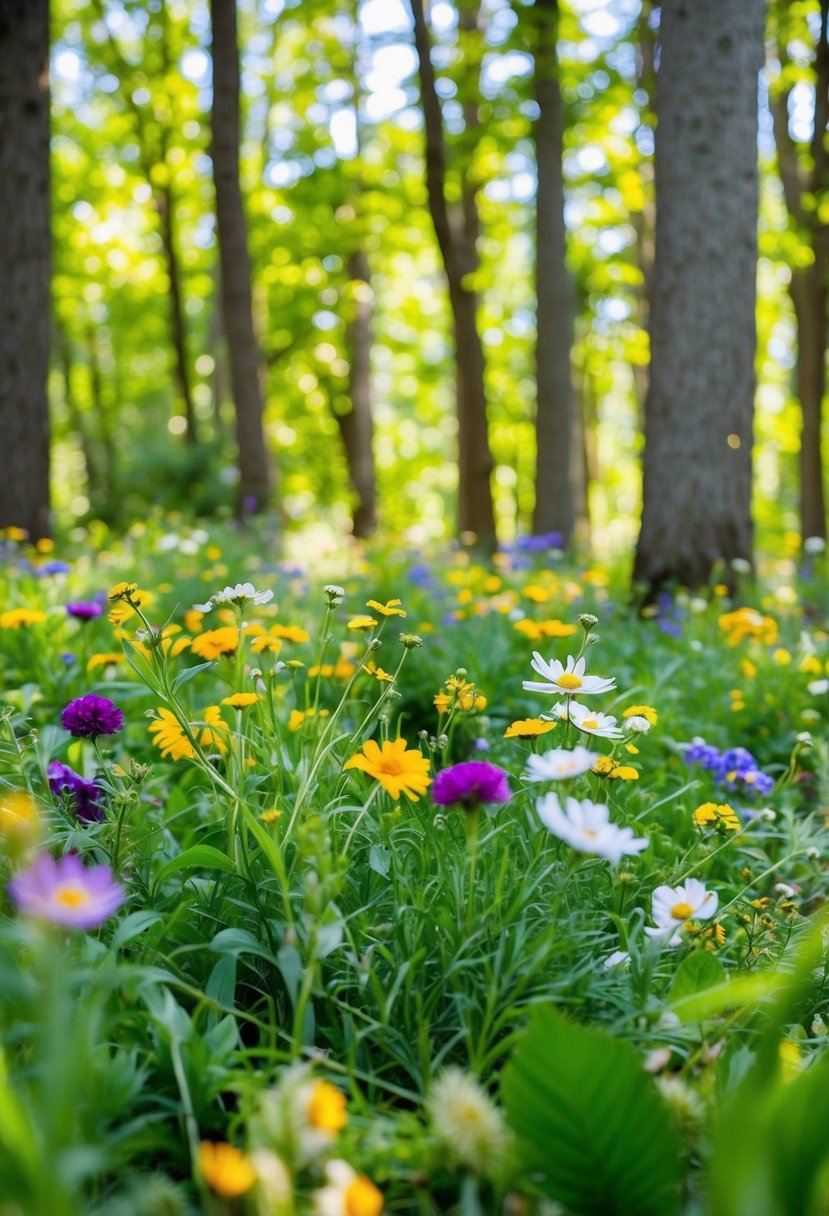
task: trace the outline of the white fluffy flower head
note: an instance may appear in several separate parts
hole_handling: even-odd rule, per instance
[[[431,1087],[427,1105],[433,1128],[438,1137],[461,1163],[479,1175],[490,1176],[497,1171],[504,1157],[508,1142],[508,1133],[500,1111],[473,1075],[455,1067],[448,1067]]]

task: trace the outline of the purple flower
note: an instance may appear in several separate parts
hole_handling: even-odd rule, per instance
[[[100,602],[92,600],[93,601],[82,601],[66,604],[66,610],[69,615],[81,621],[86,622],[99,616],[104,612],[103,606]]]
[[[73,808],[78,819],[83,822],[101,822],[105,816],[105,794],[103,789],[93,781],[87,781],[70,767],[58,761],[52,761],[48,767],[48,781],[51,792],[57,799],[64,795],[71,799]]]
[[[112,872],[108,865],[85,867],[76,855],[69,853],[56,862],[48,853],[38,856],[29,868],[19,873],[9,884],[9,892],[22,913],[59,924],[81,929],[96,928],[119,908],[125,899],[124,888],[114,880]]]
[[[432,790],[433,801],[438,805],[449,806],[459,802],[471,807],[489,803],[506,803],[511,796],[507,773],[486,761],[469,761],[441,770],[435,778]]]
[[[111,735],[121,730],[123,725],[123,712],[110,699],[94,694],[88,694],[70,702],[64,709],[61,715],[61,725],[75,737],[83,737],[96,738],[101,735]]]

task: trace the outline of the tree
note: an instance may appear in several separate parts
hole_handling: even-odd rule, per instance
[[[762,62],[764,8],[762,0],[664,0],[661,11],[655,159],[656,239],[650,321],[651,369],[645,406],[644,505],[633,578],[651,597],[660,586],[673,581],[692,587],[707,583],[717,562],[752,557],[751,458],[755,377],[755,295],[758,195],[757,140],[757,76]]]
[[[221,295],[235,409],[239,470],[238,508],[241,515],[264,508],[271,494],[273,482],[264,435],[261,357],[253,323],[250,258],[247,241],[247,228],[239,178],[240,133],[239,100],[240,83],[235,0],[211,0],[213,76],[212,143],[219,248],[221,263]]]
[[[792,260],[789,291],[796,318],[797,336],[796,387],[802,413],[799,470],[801,536],[827,538],[826,513],[821,446],[823,401],[826,389],[826,344],[829,297],[829,220],[826,209],[829,198],[829,150],[826,133],[829,122],[829,0],[820,0],[818,29],[813,60],[808,75],[814,90],[814,115],[811,140],[803,144],[792,135],[789,109],[793,88],[802,77],[789,57],[789,38],[809,42],[808,28],[804,20],[792,29],[795,14],[788,8],[775,7],[775,44],[780,70],[776,80],[770,83],[770,103],[780,176],[789,220],[809,256]]]
[[[488,549],[494,546],[496,537],[490,478],[493,466],[488,437],[487,404],[484,380],[485,363],[483,349],[477,326],[478,297],[469,280],[479,266],[477,247],[479,220],[473,185],[465,173],[459,200],[450,207],[446,195],[447,159],[441,108],[431,57],[431,41],[422,0],[411,0],[425,131],[425,167],[429,206],[444,266],[452,312],[456,362],[456,394],[458,425],[458,526],[461,537]],[[471,104],[467,102],[465,117],[468,130]],[[467,9],[460,16],[471,17]]]
[[[0,0],[0,281],[3,285],[0,307],[0,446],[4,454],[5,471],[0,483],[0,526],[14,525],[25,528],[33,539],[49,534],[49,415],[47,391],[50,323],[50,276],[51,254],[49,176],[49,0]]]
[[[533,11],[536,18],[535,73],[535,98],[539,109],[534,132],[538,184],[536,200],[536,288],[537,310],[536,364],[537,414],[536,500],[532,528],[536,534],[559,532],[565,546],[571,542],[574,524],[574,497],[571,472],[573,416],[573,386],[570,360],[573,335],[573,291],[566,263],[566,235],[564,218],[563,141],[563,110],[559,84],[557,50],[558,0],[538,0]]]

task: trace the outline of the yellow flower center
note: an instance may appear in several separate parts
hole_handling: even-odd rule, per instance
[[[380,1216],[383,1206],[382,1194],[367,1177],[359,1176],[346,1187],[344,1198],[344,1210],[345,1216]]]
[[[378,764],[378,770],[386,775],[393,776],[400,776],[404,771],[404,766],[399,755],[395,754],[383,756]]]
[[[597,729],[599,725],[597,718],[592,718],[588,719],[583,719],[581,724],[583,728],[590,729]]]
[[[67,883],[55,889],[53,898],[55,902],[64,906],[71,908],[81,907],[89,903],[90,897],[88,892],[82,887],[76,884]]]
[[[671,916],[677,920],[684,920],[689,918],[693,913],[693,908],[687,901],[681,901],[672,906],[671,911]]]
[[[572,673],[563,673],[556,681],[559,687],[565,690],[576,690],[582,687],[583,682],[580,677]]]
[[[335,1134],[343,1128],[347,1121],[347,1100],[345,1094],[335,1086],[325,1081],[318,1081],[314,1086],[308,1103],[307,1112],[308,1122],[314,1130]]]

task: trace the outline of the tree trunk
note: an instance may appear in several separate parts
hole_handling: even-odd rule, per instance
[[[186,422],[185,439],[194,445],[198,440],[187,351],[186,332],[175,226],[175,204],[170,186],[167,182],[162,188],[154,188],[154,201],[159,218],[160,234],[169,283],[169,322],[175,377]]]
[[[410,0],[414,21],[426,141],[425,154],[427,187],[430,211],[445,270],[453,319],[456,360],[456,391],[458,426],[458,529],[463,542],[477,545],[486,550],[494,548],[496,535],[490,479],[493,463],[489,447],[483,349],[477,327],[478,297],[468,284],[468,277],[477,267],[477,251],[475,247],[477,216],[473,193],[466,189],[461,205],[451,217],[445,194],[446,160],[442,115],[431,58],[430,40],[422,0]]]
[[[752,558],[751,455],[753,425],[758,187],[757,154],[757,79],[763,52],[764,0],[663,0],[660,32],[661,60],[658,79],[655,172],[657,218],[651,325],[651,373],[645,408],[644,507],[633,577],[651,597],[661,585],[676,582],[693,588],[707,583],[718,561]]]
[[[797,355],[796,376],[797,394],[801,405],[802,423],[799,463],[800,484],[799,489],[801,534],[803,538],[815,537],[826,538],[826,511],[821,453],[822,407],[826,385],[825,350],[827,303],[827,286],[825,270],[817,261],[805,270],[792,270],[790,292],[795,310],[797,326]]]
[[[24,528],[32,539],[48,536],[50,530],[48,368],[51,317],[50,286],[51,259],[49,133],[49,0],[0,0],[0,284],[0,448],[4,456],[4,475],[0,481],[0,527],[13,525]]]
[[[240,131],[239,106],[239,65],[235,0],[211,0],[213,75],[212,148],[217,208],[218,241],[220,250],[222,303],[235,409],[239,467],[238,511],[241,517],[267,507],[273,490],[273,477],[266,446],[263,422],[262,363],[253,322],[250,258],[247,241],[247,229],[239,178]]]
[[[565,547],[571,543],[574,525],[574,479],[572,465],[573,394],[571,356],[573,337],[573,290],[566,262],[566,233],[564,220],[563,139],[563,111],[559,86],[557,50],[558,0],[536,0],[535,95],[539,110],[534,133],[538,183],[536,203],[536,288],[537,308],[536,371],[537,401],[536,426],[536,499],[532,530],[537,534],[558,532]]]
[[[372,306],[370,292],[370,267],[365,251],[357,250],[349,257],[349,275],[354,286],[354,315],[347,327],[347,342],[349,362],[349,393],[351,408],[347,413],[336,415],[346,455],[350,478],[357,500],[352,515],[354,537],[367,539],[377,528],[376,486],[373,453],[373,425],[370,358],[372,339]]]

